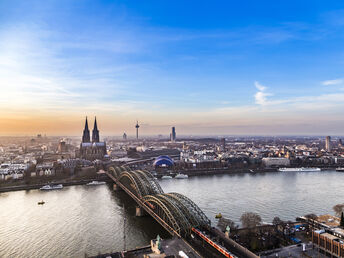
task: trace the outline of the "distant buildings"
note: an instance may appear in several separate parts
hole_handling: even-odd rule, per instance
[[[123,140],[126,141],[127,139],[127,134],[125,132],[123,135]]]
[[[326,136],[325,145],[325,147],[326,151],[330,152],[331,150],[331,137],[330,136]]]
[[[170,140],[171,142],[175,142],[176,140],[176,134],[175,127],[172,127],[172,131],[170,135]]]
[[[273,167],[286,166],[290,166],[290,160],[288,158],[278,157],[267,157],[262,159],[262,163],[267,167]]]
[[[92,141],[91,143],[90,136],[90,132],[88,128],[88,122],[86,117],[85,126],[85,127],[83,131],[82,141],[80,145],[80,158],[88,160],[103,159],[107,152],[106,151],[106,143],[104,142],[100,142],[99,131],[97,127],[97,122],[95,117],[93,132],[92,130]]]

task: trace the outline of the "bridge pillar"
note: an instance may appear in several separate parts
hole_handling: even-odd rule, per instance
[[[136,215],[137,217],[141,217],[146,215],[146,213],[144,209],[138,206],[136,206]]]
[[[116,191],[121,191],[122,190],[117,184],[113,184],[113,190]]]

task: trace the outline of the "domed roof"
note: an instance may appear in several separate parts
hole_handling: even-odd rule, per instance
[[[174,162],[170,157],[162,155],[162,156],[157,157],[154,162],[153,165],[156,166],[173,166],[174,164]]]
[[[165,155],[160,155],[162,156],[158,156],[156,159],[156,160],[159,159],[167,159],[173,162],[173,161],[170,157]]]

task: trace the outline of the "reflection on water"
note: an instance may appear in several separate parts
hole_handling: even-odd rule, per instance
[[[296,217],[310,213],[322,214],[323,213],[333,213],[332,208],[335,204],[343,202],[344,190],[342,186],[344,179],[344,173],[340,173],[333,171],[326,172],[282,172],[254,174],[219,175],[213,176],[191,177],[187,180],[161,180],[160,182],[164,190],[167,192],[173,191],[183,193],[197,203],[200,207],[213,222],[215,222],[215,214],[220,212],[226,217],[233,219],[236,223],[240,223],[240,215],[246,211],[256,212],[261,215],[264,222],[271,222],[274,216],[278,216],[282,219],[289,220],[295,220]]]
[[[94,187],[80,186],[65,187],[64,190],[44,192],[37,190],[13,192],[0,194],[0,257],[82,257],[86,254],[91,255],[113,251],[123,250],[124,244],[123,235],[125,229],[127,249],[149,244],[150,239],[155,238],[157,234],[167,235],[150,217],[141,218],[135,217],[135,204],[122,192],[113,192],[109,186],[103,185]],[[45,201],[45,205],[36,205],[41,200]],[[124,228],[124,215],[126,219],[126,225]]]
[[[110,186],[103,185],[95,187],[77,186],[67,187],[58,191],[42,192],[37,190],[0,193],[0,257],[82,257],[86,254],[91,255],[113,251],[122,250],[124,246],[123,235],[125,230],[127,248],[132,248],[149,244],[150,239],[155,238],[157,234],[167,237],[167,233],[149,217],[135,217],[135,203],[122,192],[113,192]],[[160,180],[161,185],[165,192],[178,192],[186,195],[198,205],[214,223],[216,213],[220,212],[225,216],[231,218],[238,223],[242,212],[251,211],[259,213],[265,222],[271,222],[274,216],[292,220],[297,216],[312,212],[317,214],[332,213],[332,207],[338,203],[342,204],[344,173],[332,172],[303,172],[223,175],[196,177],[191,177],[185,180]],[[37,204],[41,199],[47,202],[42,206]],[[124,227],[124,215],[127,219]]]

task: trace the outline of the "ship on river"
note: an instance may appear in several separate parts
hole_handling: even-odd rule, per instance
[[[320,168],[310,167],[302,167],[300,168],[279,168],[279,171],[282,172],[318,172],[322,170]]]

